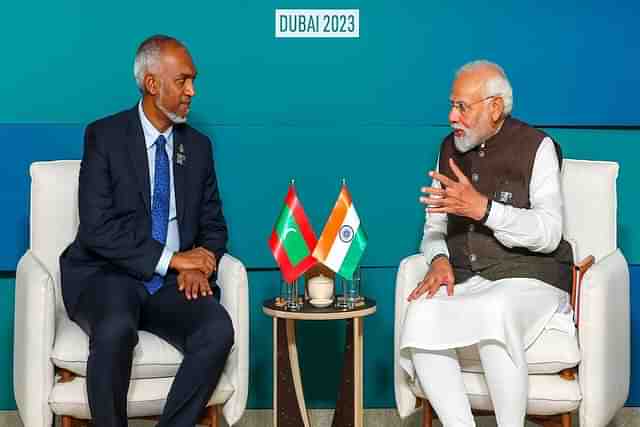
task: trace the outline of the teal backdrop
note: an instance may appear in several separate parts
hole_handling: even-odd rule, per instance
[[[477,2],[314,0],[207,2],[92,2],[68,0],[59,2],[27,1],[2,5],[3,71],[0,81],[0,141],[2,145],[0,232],[4,238],[0,248],[0,404],[0,409],[14,409],[12,378],[13,307],[16,262],[28,247],[29,163],[39,160],[81,158],[83,129],[89,121],[135,105],[138,95],[131,71],[136,44],[153,33],[168,33],[181,39],[189,46],[199,70],[191,123],[211,137],[225,211],[230,227],[230,251],[244,261],[250,271],[251,368],[249,408],[271,407],[271,321],[261,313],[261,302],[277,292],[279,276],[266,243],[291,178],[295,178],[299,195],[318,234],[333,205],[342,178],[346,179],[370,241],[363,263],[365,293],[378,301],[378,313],[365,321],[365,406],[394,407],[392,361],[394,280],[399,260],[417,251],[424,215],[417,199],[428,170],[434,166],[439,142],[448,132],[446,121],[449,88],[455,68],[472,59],[486,58],[504,65],[514,87],[514,115],[547,131],[561,144],[567,158],[619,161],[619,244],[632,267],[632,388],[628,405],[640,405],[640,320],[636,313],[640,298],[633,285],[640,282],[640,227],[636,221],[640,120],[636,103],[640,100],[638,2],[622,1],[611,7],[591,0],[547,5],[532,1],[504,4]],[[303,377],[310,407],[331,407],[335,401],[344,335],[343,324],[305,322],[299,328]],[[360,39],[274,39],[274,8],[360,8]]]

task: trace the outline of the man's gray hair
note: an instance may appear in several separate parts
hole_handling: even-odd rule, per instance
[[[504,107],[504,116],[507,116],[511,114],[513,107],[513,94],[511,85],[502,67],[495,63],[485,60],[475,60],[464,65],[458,69],[455,75],[456,79],[462,74],[479,68],[483,68],[487,67],[492,68],[499,74],[489,79],[485,83],[485,97],[495,96],[503,99]]]
[[[159,62],[160,54],[163,45],[169,43],[175,43],[183,47],[185,46],[178,40],[172,37],[164,35],[154,35],[144,40],[139,46],[136,52],[133,70],[135,79],[138,87],[142,94],[144,91],[144,75],[150,70],[155,68]]]

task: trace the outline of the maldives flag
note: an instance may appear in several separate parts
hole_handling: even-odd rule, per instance
[[[338,198],[314,250],[313,257],[335,272],[348,280],[352,279],[353,273],[359,264],[367,244],[367,237],[360,223],[359,217],[352,202],[351,196],[345,184],[343,184]]]
[[[311,267],[316,264],[316,260],[311,256],[317,240],[300,201],[297,196],[294,185],[290,184],[284,204],[270,237],[268,244],[286,282],[291,283]]]

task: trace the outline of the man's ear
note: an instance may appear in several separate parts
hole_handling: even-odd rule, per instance
[[[147,73],[144,77],[144,86],[146,90],[146,92],[150,94],[151,95],[157,95],[159,91],[159,83],[153,74]]]
[[[494,123],[498,122],[503,117],[504,107],[504,101],[502,97],[496,97],[492,99],[491,106],[491,118]]]

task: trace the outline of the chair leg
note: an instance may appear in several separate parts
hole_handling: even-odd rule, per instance
[[[426,399],[422,399],[423,411],[422,423],[422,427],[432,427],[433,419],[433,410],[431,406],[429,401]]]
[[[73,425],[73,418],[70,416],[62,416],[61,419],[62,423],[62,427],[72,427]]]
[[[540,425],[544,427],[571,427],[572,423],[572,413],[565,413],[564,414],[545,416],[527,416],[527,419],[532,422]]]
[[[212,405],[214,406],[207,407],[207,416],[208,420],[210,423],[211,427],[218,427],[219,420],[220,406],[218,405]]]

